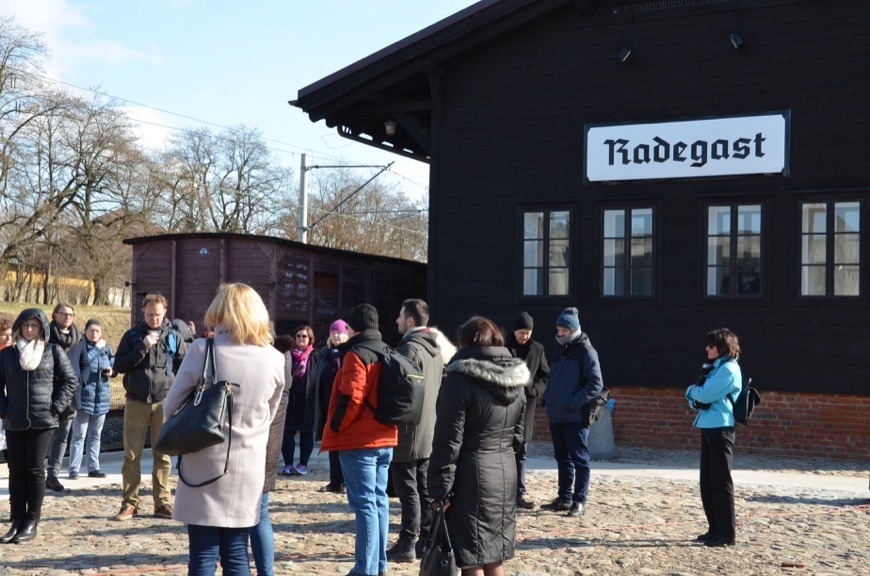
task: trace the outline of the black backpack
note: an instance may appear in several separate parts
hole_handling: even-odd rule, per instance
[[[736,422],[745,425],[749,424],[756,405],[761,404],[761,399],[757,390],[750,385],[753,379],[749,378],[745,386],[744,385],[735,401],[731,396],[727,396],[733,407],[733,413]]]
[[[390,425],[405,424],[419,424],[422,418],[425,389],[424,375],[417,364],[388,345],[383,344],[383,348],[377,349],[367,346],[365,347],[375,353],[381,362],[377,402],[377,408],[366,398],[365,403],[374,413],[379,422]]]

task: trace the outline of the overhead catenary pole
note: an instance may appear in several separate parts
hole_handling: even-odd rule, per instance
[[[298,234],[299,241],[304,244],[307,244],[308,221],[308,202],[307,179],[306,155],[304,152],[301,157],[299,196],[300,211],[299,215]]]

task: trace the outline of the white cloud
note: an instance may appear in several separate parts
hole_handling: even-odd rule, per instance
[[[141,145],[152,150],[158,150],[164,147],[168,142],[169,137],[176,131],[171,128],[173,123],[167,116],[153,109],[134,106],[125,106],[121,108],[135,124],[134,131],[138,137]]]

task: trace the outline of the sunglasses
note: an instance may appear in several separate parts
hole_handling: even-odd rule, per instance
[[[309,337],[308,334],[307,334],[301,333],[303,334],[296,334],[295,337],[298,338],[307,338]]]

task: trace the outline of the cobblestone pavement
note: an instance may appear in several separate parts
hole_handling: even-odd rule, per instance
[[[868,463],[735,456],[735,466],[747,479],[737,481],[738,546],[711,550],[692,541],[705,527],[694,473],[698,457],[696,452],[621,449],[611,461],[594,463],[587,515],[577,519],[538,510],[518,512],[517,555],[505,564],[508,576],[587,576],[597,574],[682,575],[759,574],[868,574],[868,543],[870,539],[870,493],[867,489]],[[151,517],[149,483],[143,493],[143,515],[125,522],[108,521],[120,504],[119,476],[111,474],[105,483],[61,480],[71,488],[61,494],[47,492],[38,538],[29,544],[0,545],[0,575],[185,575],[187,543],[185,527],[177,522]],[[312,473],[304,477],[280,478],[272,498],[271,513],[276,535],[276,573],[321,576],[344,576],[353,566],[353,517],[343,496],[316,492],[327,480],[325,454],[312,460]],[[527,481],[532,499],[542,503],[555,497],[556,475],[545,445],[535,445]],[[417,576],[418,562],[388,565],[390,576]],[[0,518],[9,517],[4,465],[0,465]],[[391,500],[391,534],[395,537],[399,515],[399,501]],[[826,477],[827,481],[810,488],[794,480]],[[662,477],[665,467],[683,472],[685,477]]]

